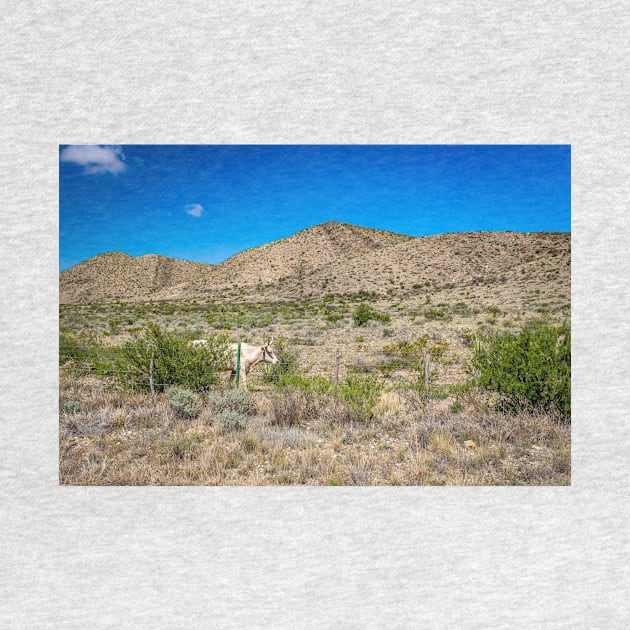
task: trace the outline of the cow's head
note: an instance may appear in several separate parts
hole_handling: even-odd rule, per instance
[[[273,337],[265,346],[261,347],[263,354],[263,361],[267,363],[277,364],[279,361],[274,352],[272,346]]]

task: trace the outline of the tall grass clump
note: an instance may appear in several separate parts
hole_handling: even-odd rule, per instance
[[[147,325],[142,336],[136,340],[125,343],[122,347],[122,353],[125,369],[125,373],[119,375],[123,382],[134,389],[149,391],[151,386],[151,376],[155,391],[162,391],[170,385],[182,386],[192,390],[205,391],[219,381],[218,373],[224,370],[229,358],[229,349],[226,336],[211,336],[207,338],[207,345],[192,346],[189,339],[166,331],[152,323]]]
[[[517,333],[507,332],[486,335],[479,338],[472,357],[471,366],[475,372],[475,382],[483,388],[500,393],[500,407],[511,413],[522,411],[538,407],[551,412],[560,412],[566,419],[570,419],[571,371],[571,338],[569,325],[553,326],[543,322],[533,322]]]

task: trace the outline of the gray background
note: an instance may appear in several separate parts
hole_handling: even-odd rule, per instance
[[[628,11],[622,2],[185,2],[43,2],[3,3],[0,71],[2,214],[1,404],[0,628],[227,627],[622,628],[628,625],[628,500],[626,490],[628,435],[625,303],[628,292],[627,228],[628,174]],[[58,143],[258,143],[571,143],[573,168],[573,486],[561,488],[87,488],[57,486],[57,317]]]

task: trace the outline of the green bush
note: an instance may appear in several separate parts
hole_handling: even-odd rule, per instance
[[[355,414],[362,420],[368,420],[373,417],[373,410],[378,400],[383,387],[382,383],[374,375],[369,375],[349,374],[338,388],[338,393],[340,397]]]
[[[391,322],[391,317],[387,314],[379,313],[373,309],[366,303],[362,302],[357,306],[352,315],[353,319],[357,326],[361,326],[372,320],[384,322]]]
[[[203,404],[201,397],[197,394],[191,391],[175,386],[170,386],[165,393],[167,399],[171,407],[178,417],[190,419],[196,417],[201,411]]]
[[[481,387],[499,392],[501,396],[500,405],[505,411],[511,412],[539,407],[549,411],[557,410],[570,419],[571,361],[571,338],[569,325],[555,326],[535,321],[517,333],[506,332],[486,335],[478,339],[470,365],[475,373],[475,382]]]
[[[218,382],[218,373],[224,370],[229,358],[229,350],[227,339],[222,336],[208,337],[206,345],[192,346],[188,337],[179,337],[163,330],[155,324],[148,324],[141,338],[126,343],[121,347],[125,370],[119,376],[124,383],[133,388],[143,390],[150,390],[150,374],[152,370],[154,389],[162,392],[168,385],[177,385],[200,391],[205,391]]]

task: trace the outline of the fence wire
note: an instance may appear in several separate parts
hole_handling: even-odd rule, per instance
[[[337,350],[332,361],[319,365],[311,363],[307,365],[299,361],[280,361],[276,364],[260,363],[246,376],[247,380],[254,379],[271,385],[285,376],[311,377],[320,376],[330,379],[331,383],[336,384],[349,374],[367,374],[376,373],[379,377],[408,382],[422,380],[422,375],[418,370],[424,371],[424,365],[413,367],[404,362],[392,360],[384,366],[369,361],[374,357],[359,355],[355,355],[350,363],[341,360],[341,351]],[[85,351],[80,347],[75,348],[80,351],[75,355],[67,352],[60,356],[60,372],[107,377],[115,377],[122,382],[131,384],[148,386],[154,375],[160,372],[157,368],[154,373],[148,363],[145,369],[138,367],[131,369],[115,364],[116,360],[122,362],[126,359],[115,349],[110,352]],[[189,379],[199,382],[205,380],[211,385],[225,378],[230,369],[209,371],[194,371],[183,367],[177,371],[177,381]],[[177,382],[163,383],[153,379],[153,387],[161,388],[176,384]],[[113,365],[101,365],[110,361]],[[241,383],[244,378],[241,372]]]

